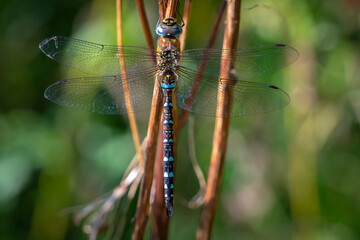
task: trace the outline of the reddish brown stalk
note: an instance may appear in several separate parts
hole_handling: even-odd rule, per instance
[[[140,18],[146,41],[149,49],[154,49],[154,45],[152,36],[151,32],[147,18],[146,14],[143,0],[136,0],[136,2]]]
[[[129,100],[131,99],[129,87],[127,81],[127,76],[126,65],[124,57],[122,51],[121,47],[119,50],[119,59],[124,85],[123,84],[124,94],[124,98],[125,98],[128,115],[131,130],[135,146],[135,148],[140,160],[140,165],[142,166],[144,165],[144,161],[143,154],[142,154],[139,134],[135,116],[132,104],[133,103]],[[121,46],[123,45],[122,38],[122,11],[121,4],[122,6],[121,0],[117,0],[116,2],[117,8],[116,7],[117,17],[117,44]]]
[[[195,95],[199,87],[200,81],[201,83],[201,78],[206,66],[207,61],[209,57],[207,53],[202,59],[199,68],[198,68],[194,82],[190,91],[190,96],[186,101],[186,105],[190,106],[192,103]],[[227,2],[226,0],[223,0],[220,7],[218,15],[209,40],[206,46],[206,48],[211,48],[215,42],[216,38],[220,25],[220,24]],[[185,124],[189,115],[189,111],[183,110],[179,118],[178,123],[178,130],[182,129],[182,128]]]
[[[207,240],[211,238],[211,232],[219,196],[223,173],[223,169],[227,145],[230,118],[216,118],[215,124],[213,144],[210,167],[208,175],[208,180],[204,200],[204,205],[201,214],[199,227],[196,235],[197,240]],[[223,45],[223,49],[235,49],[237,46],[238,35],[239,31],[240,13],[241,0],[233,0],[229,2],[227,12]],[[218,92],[218,98],[217,113],[224,114],[221,116],[228,116],[231,111],[232,95],[232,84],[228,81],[219,82],[219,86],[224,90]],[[221,63],[220,78],[223,79],[233,79],[229,70],[235,59],[223,58]]]
[[[144,173],[140,188],[136,214],[134,228],[132,236],[132,240],[142,240],[144,235],[147,219],[149,208],[149,204],[150,192],[152,183],[154,160],[156,149],[156,138],[158,134],[159,124],[161,109],[160,101],[161,97],[159,84],[155,84],[154,91],[153,90],[152,108],[150,113],[148,129],[147,136],[147,146],[145,152],[145,156]],[[154,49],[154,46],[149,25],[147,19],[144,7],[144,4],[142,0],[138,0],[136,1],[143,29],[147,44],[149,49]]]
[[[168,0],[166,4],[165,18],[171,18],[169,17],[176,18],[176,12],[178,7],[179,1],[177,0]]]
[[[152,107],[150,115],[148,128],[147,139],[147,147],[145,155],[145,159],[144,174],[139,194],[139,198],[137,206],[137,210],[136,214],[134,230],[132,236],[132,240],[142,240],[144,236],[149,210],[149,202],[152,183],[153,178],[154,162],[156,150],[156,146],[159,127],[161,108],[161,90],[159,84],[155,84],[152,103]],[[176,16],[176,12],[177,0],[169,0],[166,12],[165,17],[172,17]],[[174,9],[169,9],[171,5]],[[140,8],[138,4],[139,11],[140,13]],[[137,0],[138,3],[141,0]],[[142,20],[145,17],[141,17]],[[142,27],[145,27],[144,23]],[[143,5],[141,1],[142,7]]]
[[[146,160],[145,162],[143,179],[139,193],[139,197],[137,206],[137,210],[135,220],[134,230],[132,236],[132,240],[142,240],[144,236],[148,215],[149,209],[149,202],[152,183],[153,176],[154,160],[155,155],[156,151],[156,146],[159,127],[159,123],[161,110],[160,100],[161,96],[159,87],[155,87],[153,95],[152,103],[153,103],[150,115],[147,136],[147,147],[145,153]]]
[[[154,202],[152,204],[152,208],[151,210],[153,218],[151,230],[151,239],[156,240],[166,240],[168,235],[168,231],[169,223],[170,218],[166,216],[165,209],[164,194],[164,190],[163,181],[164,183],[163,174],[163,143],[162,145],[163,139],[162,132],[160,132],[158,136],[158,142],[156,154],[154,173],[154,178],[153,182],[155,190]],[[162,126],[163,119],[161,120],[160,129]]]
[[[179,39],[180,43],[180,47],[181,51],[183,51],[185,47],[185,42],[187,31],[187,25],[190,13],[192,2],[192,0],[186,0],[185,3],[184,7],[183,20],[185,24],[184,28],[183,26],[183,31]]]
[[[161,16],[165,16],[166,8],[167,4],[167,0],[158,0],[159,10],[159,11],[161,15]]]

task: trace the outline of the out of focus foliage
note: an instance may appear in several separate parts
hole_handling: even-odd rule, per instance
[[[239,46],[243,47],[271,43],[284,43],[295,47],[301,55],[296,63],[264,81],[270,82],[288,91],[293,101],[283,110],[268,114],[232,119],[222,192],[213,230],[213,239],[298,239],[351,240],[360,239],[360,67],[360,4],[354,0],[311,0],[301,1],[249,0],[242,3]],[[63,78],[83,76],[83,74],[60,66],[41,53],[37,46],[43,38],[58,35],[71,36],[93,42],[108,44],[116,43],[115,20],[115,1],[88,0],[35,1],[4,0],[0,5],[0,240],[33,239],[39,240],[86,239],[81,228],[74,225],[70,212],[75,211],[72,207],[86,204],[109,191],[116,186],[135,152],[127,120],[121,116],[104,116],[70,110],[53,104],[43,98],[43,90],[50,84]],[[175,214],[171,220],[170,239],[194,239],[200,210],[188,209],[184,203],[196,193],[198,184],[189,160],[187,132],[185,128],[179,137]],[[186,48],[200,48],[205,46],[214,22],[220,1],[194,1],[188,25]],[[211,150],[213,118],[196,116],[196,153],[201,167],[207,172]],[[134,1],[124,1],[124,45],[146,46]],[[153,0],[145,3],[150,23],[153,29],[158,19],[157,1]],[[142,137],[146,133],[147,115],[138,115]],[[132,230],[129,221],[123,239],[127,239]],[[222,32],[219,32],[217,47],[221,47]],[[135,208],[131,206],[129,216],[133,216]]]

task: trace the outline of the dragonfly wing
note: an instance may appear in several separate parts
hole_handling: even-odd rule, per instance
[[[289,103],[289,97],[286,92],[275,86],[261,83],[238,80],[231,80],[223,79],[219,81],[219,79],[213,76],[203,76],[199,84],[195,95],[192,94],[192,89],[196,73],[190,70],[182,69],[179,72],[179,81],[177,85],[177,102],[180,107],[194,113],[198,113],[204,115],[222,117],[229,117],[258,114],[269,112],[279,109],[285,106]],[[233,90],[231,112],[225,115],[217,111],[217,97],[219,91],[228,91],[224,87],[225,82],[232,86]],[[190,101],[191,96],[195,97]]]
[[[276,44],[274,45],[269,45],[257,46],[241,49],[227,49],[223,50],[215,49],[199,49],[189,50],[182,52],[179,65],[197,71],[201,71],[206,75],[219,76],[220,66],[222,59],[230,59],[235,58],[236,60],[233,66],[229,66],[228,68],[234,69],[239,80],[248,80],[257,78],[280,69],[283,67],[292,63],[297,59],[299,55],[296,49],[286,45],[280,44]],[[204,69],[200,70],[202,66]],[[206,63],[205,65],[201,63]]]
[[[120,62],[119,61],[120,56],[124,57],[126,62],[126,68],[131,71],[138,71],[143,72],[155,68],[153,63],[156,58],[156,52],[146,48],[111,45],[103,45],[66,37],[56,36],[43,40],[39,45],[40,50],[54,60],[65,65],[86,73],[98,75],[117,75],[121,74]]]
[[[128,82],[129,95],[126,95],[124,89],[125,84],[120,75],[115,76],[92,77],[67,79],[57,82],[47,88],[44,94],[45,97],[51,101],[60,105],[79,110],[95,112],[103,114],[124,114],[128,112],[128,108],[126,106],[126,101],[131,102],[133,111],[138,112],[150,109],[154,82],[154,75],[143,76],[138,79],[132,78],[128,76],[130,80]]]

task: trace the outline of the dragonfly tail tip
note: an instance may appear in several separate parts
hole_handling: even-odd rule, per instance
[[[166,207],[166,213],[168,217],[169,217],[173,215],[173,205],[170,203],[166,203],[165,209]]]

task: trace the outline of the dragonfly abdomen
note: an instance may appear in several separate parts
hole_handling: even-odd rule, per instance
[[[164,181],[164,191],[166,212],[168,216],[172,216],[173,210],[173,206],[174,174],[174,153],[173,149],[174,141],[174,132],[173,107],[172,98],[176,80],[177,76],[172,70],[168,70],[160,74],[161,80],[161,85],[163,93],[164,100],[163,111],[163,159]]]

